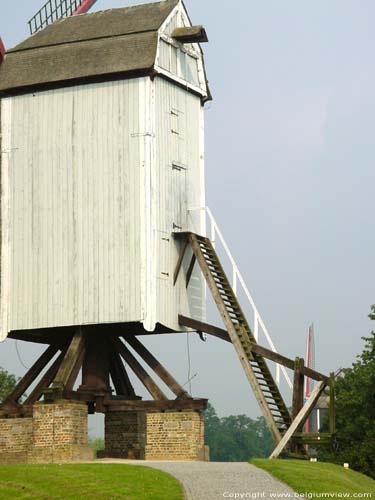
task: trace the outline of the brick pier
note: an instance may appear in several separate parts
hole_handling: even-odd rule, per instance
[[[0,463],[55,463],[89,461],[93,459],[93,453],[88,443],[87,414],[87,405],[79,403],[62,401],[55,404],[36,403],[33,408],[33,416],[29,418],[6,418],[0,419]]]
[[[113,458],[121,458],[155,460],[205,460],[204,435],[204,424],[202,414],[198,411],[130,412],[119,411],[107,413],[105,419],[105,436],[106,450],[101,456]]]

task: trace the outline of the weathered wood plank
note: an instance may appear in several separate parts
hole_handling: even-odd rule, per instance
[[[3,405],[7,405],[8,403],[12,401],[16,403],[19,399],[36,379],[58,351],[59,347],[56,345],[50,345],[45,351],[32,366],[25,375],[20,381],[10,395],[4,401]]]
[[[152,354],[135,336],[129,336],[125,339],[137,353],[148,365],[156,374],[170,389],[178,398],[185,397],[189,396],[187,392],[176,380],[165,368]]]
[[[114,343],[118,351],[123,358],[148,391],[155,400],[166,400],[168,399],[161,389],[158,386],[138,361],[123,343],[119,339],[115,339]]]
[[[230,343],[232,342],[227,331],[223,329],[210,324],[206,323],[181,315],[179,315],[179,325],[182,326],[193,329],[193,330],[206,333],[221,339]]]
[[[211,335],[231,343],[231,339],[226,330],[215,326],[180,315],[179,316],[179,324],[200,332],[204,332]],[[269,360],[284,366],[294,371],[294,360],[257,344],[252,343],[252,351]],[[309,368],[305,366],[300,368],[303,375],[318,381],[324,381],[328,382],[328,377],[325,375]]]
[[[182,241],[180,251],[179,257],[178,259],[174,273],[173,282],[174,287],[176,283],[181,269],[182,264],[188,245],[188,241],[186,240]]]
[[[294,420],[303,407],[304,403],[304,376],[301,372],[301,369],[304,365],[304,360],[300,358],[296,358],[295,363],[294,377],[293,384],[292,412],[292,420]]]
[[[32,405],[39,400],[43,393],[44,389],[48,388],[56,376],[56,375],[61,364],[65,354],[65,350],[63,350],[53,363],[37,385],[31,393],[24,402],[23,404],[27,406],[28,405]]]
[[[56,376],[53,382],[53,387],[63,387],[72,386],[72,379],[77,376],[83,360],[85,348],[85,335],[82,329],[79,329],[74,335],[72,339]]]
[[[187,271],[186,280],[186,288],[188,288],[191,278],[194,268],[196,262],[196,258],[195,254],[193,254]]]
[[[317,384],[317,385],[312,392],[309,398],[294,420],[291,425],[282,438],[271,455],[270,457],[271,459],[278,458],[285,448],[294,434],[304,423],[314,408],[319,398],[326,386],[326,382],[322,381]]]
[[[137,397],[133,385],[132,385],[121,358],[117,351],[113,350],[110,361],[110,374],[115,387],[116,393],[119,395],[127,396],[129,400],[130,399],[137,399]]]
[[[134,411],[138,410],[143,411],[160,411],[173,410],[177,411],[192,410],[202,410],[207,408],[208,400],[206,399],[197,399],[185,398],[187,399],[182,399],[159,401],[115,401],[113,400],[104,402],[107,411]]]
[[[109,390],[110,386],[109,381],[109,366],[110,346],[112,347],[107,336],[99,333],[94,333],[87,336],[86,341],[86,347],[84,351],[84,357],[82,365],[82,384],[80,387],[81,390],[92,389]],[[67,389],[71,389],[73,387],[67,385]],[[77,368],[79,365],[77,362]]]

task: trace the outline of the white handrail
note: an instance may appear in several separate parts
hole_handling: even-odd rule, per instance
[[[218,225],[209,207],[199,207],[190,209],[189,211],[205,211],[209,219],[211,226],[211,236],[210,238],[214,246],[216,245],[216,237],[217,235],[231,264],[233,277],[232,288],[236,296],[239,282],[252,308],[254,316],[254,325],[253,332],[256,339],[258,342],[259,334],[259,325],[272,351],[277,353],[276,348],[267,329],[251,295],[242,276],[230,250]],[[293,386],[291,380],[284,366],[280,365],[276,363],[276,380],[279,385],[280,381],[280,368],[288,385],[291,389]]]

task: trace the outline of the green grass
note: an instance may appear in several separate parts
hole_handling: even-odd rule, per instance
[[[87,465],[14,465],[0,466],[0,500],[155,500],[182,500],[184,497],[182,488],[178,481],[167,474],[147,467],[117,464],[91,464]]]
[[[329,463],[318,462],[314,463],[308,461],[296,460],[275,460],[253,459],[252,464],[265,470],[281,481],[285,483],[298,493],[303,494],[308,494],[309,498],[319,497],[322,498],[321,494],[338,493],[344,494],[341,496],[326,496],[326,498],[345,498],[349,499],[356,498],[371,498],[375,500],[375,481],[368,477],[352,470],[348,470],[343,467]],[[363,496],[359,497],[358,493],[362,494],[364,493],[372,495],[365,497]]]

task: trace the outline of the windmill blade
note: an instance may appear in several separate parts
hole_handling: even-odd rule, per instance
[[[0,65],[3,62],[5,55],[6,52],[5,47],[1,38],[0,36]]]
[[[85,13],[95,4],[97,0],[48,0],[42,7],[28,22],[31,35],[51,24],[59,19]]]
[[[95,4],[97,0],[83,0],[81,4],[72,15],[77,15],[85,13]]]

